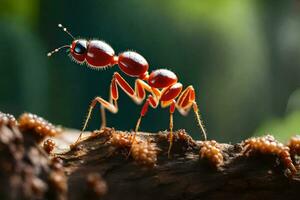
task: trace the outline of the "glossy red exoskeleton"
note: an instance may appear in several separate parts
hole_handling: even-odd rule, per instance
[[[101,105],[102,127],[106,126],[105,109],[106,109],[113,113],[117,113],[118,111],[117,101],[119,97],[118,92],[118,86],[130,97],[137,103],[141,103],[146,99],[142,107],[135,129],[135,134],[138,130],[142,119],[146,114],[149,106],[156,109],[160,103],[162,108],[169,107],[170,119],[170,143],[168,153],[169,156],[173,140],[173,114],[176,108],[182,115],[186,115],[192,107],[202,132],[205,140],[206,140],[206,132],[200,119],[199,110],[195,98],[195,90],[191,85],[182,91],[183,87],[181,83],[179,83],[176,74],[169,70],[165,69],[157,69],[148,74],[149,64],[143,56],[133,51],[126,51],[116,55],[112,47],[104,41],[98,40],[75,39],[69,31],[60,24],[58,26],[71,36],[73,40],[71,45],[65,45],[47,54],[49,56],[63,48],[69,48],[71,57],[78,63],[84,63],[92,68],[99,69],[118,65],[121,71],[127,75],[136,78],[134,90],[117,71],[113,75],[110,87],[110,98],[108,101],[100,97],[94,98],[89,108],[88,115],[83,127],[83,131],[85,130],[93,109],[98,102]],[[146,98],[146,91],[150,93]],[[80,140],[81,134],[78,140]]]

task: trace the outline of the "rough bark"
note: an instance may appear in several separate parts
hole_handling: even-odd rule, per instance
[[[68,199],[72,200],[83,199],[138,199],[142,200],[155,199],[260,199],[298,199],[298,190],[300,186],[299,174],[290,176],[278,157],[273,155],[265,155],[257,153],[247,157],[242,153],[244,149],[241,144],[218,144],[218,149],[222,155],[222,161],[215,163],[199,156],[199,152],[203,146],[203,142],[195,141],[182,130],[176,131],[170,159],[167,153],[169,145],[168,138],[169,132],[162,132],[153,134],[147,133],[139,133],[137,139],[139,145],[137,153],[133,150],[128,158],[130,147],[129,142],[133,133],[118,131],[108,128],[92,133],[85,133],[85,138],[70,150],[69,145],[73,143],[79,134],[77,130],[66,130],[52,138],[56,144],[56,148],[49,157],[43,150],[42,144],[38,145],[39,140],[35,139],[35,130],[20,131],[15,123],[9,124],[0,121],[0,197],[4,199]],[[63,159],[62,166],[59,158]]]
[[[278,161],[278,157],[258,154],[254,156],[246,157],[241,154],[242,148],[240,144],[233,145],[227,144],[219,144],[224,158],[224,164],[218,167],[212,166],[207,160],[199,158],[199,151],[201,144],[188,137],[184,139],[178,137],[178,134],[182,135],[183,131],[179,131],[175,133],[175,141],[172,150],[172,158],[168,158],[167,153],[168,145],[167,136],[167,132],[155,134],[143,133],[138,134],[148,140],[152,140],[160,150],[158,154],[157,164],[153,167],[144,166],[133,161],[132,158],[126,159],[128,150],[113,147],[109,142],[109,138],[114,131],[113,129],[107,129],[94,135],[80,143],[79,147],[59,156],[64,160],[65,169],[68,175],[69,193],[70,199],[82,199],[88,190],[86,182],[87,174],[95,172],[100,174],[107,185],[108,191],[101,199],[138,199],[142,200],[159,199],[265,199],[298,199],[298,190],[300,186],[299,176],[287,177],[283,166]]]

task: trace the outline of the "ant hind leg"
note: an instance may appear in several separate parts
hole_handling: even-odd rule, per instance
[[[205,128],[203,123],[200,117],[199,110],[197,103],[194,101],[192,105],[193,105],[193,110],[196,116],[197,122],[203,134],[204,140],[207,140],[207,136]]]
[[[201,130],[204,140],[207,140],[207,136],[205,128],[200,116],[198,106],[195,100],[195,91],[193,87],[194,86],[188,86],[181,94],[178,99],[176,105],[177,108],[182,115],[186,115],[192,107],[194,112],[196,116],[197,123],[199,126]]]

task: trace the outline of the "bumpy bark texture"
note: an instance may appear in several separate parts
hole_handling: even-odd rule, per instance
[[[167,153],[168,145],[167,132],[155,134],[139,133],[144,140],[155,144],[158,149],[157,154],[157,162],[154,166],[141,164],[135,161],[131,155],[127,160],[128,149],[119,147],[114,145],[110,142],[113,134],[130,134],[109,129],[105,129],[100,132],[96,132],[89,138],[80,143],[76,148],[60,156],[64,161],[66,170],[69,177],[69,190],[74,192],[69,193],[70,199],[82,199],[85,195],[84,191],[89,191],[85,182],[88,173],[99,173],[105,181],[108,189],[106,193],[102,196],[102,199],[175,199],[284,199],[298,199],[300,183],[298,174],[290,178],[284,166],[280,162],[280,158],[271,155],[255,154],[251,156],[244,156],[242,145],[218,144],[224,160],[222,165],[215,165],[210,160],[200,159],[199,152],[203,146],[202,142],[198,142],[194,141],[182,130],[176,132],[174,145],[172,149],[172,158],[168,160]]]
[[[62,164],[59,159],[50,159],[48,154],[38,145],[37,138],[37,134],[33,129],[29,128],[23,129],[22,133],[19,129],[19,125],[12,115],[0,113],[0,199],[55,199],[62,200],[67,198],[67,180],[64,173]]]
[[[0,199],[68,199],[72,200],[83,199],[131,199],[147,200],[154,199],[258,199],[299,199],[300,178],[299,173],[287,168],[285,160],[290,160],[288,148],[284,147],[268,136],[263,140],[256,139],[243,143],[234,145],[228,144],[220,144],[214,141],[195,141],[182,130],[176,131],[174,135],[174,141],[170,159],[167,154],[169,143],[168,131],[154,134],[144,133],[139,133],[133,145],[131,145],[133,133],[118,131],[108,128],[90,133],[85,133],[85,138],[75,146],[68,150],[68,146],[78,137],[79,131],[73,130],[65,130],[59,133],[49,135],[51,140],[45,135],[43,139],[46,143],[41,142],[41,138],[36,139],[37,131],[43,130],[32,127],[20,131],[18,123],[14,119],[0,113]],[[297,163],[296,147],[300,146],[289,144],[290,148],[295,147],[292,159],[294,163]],[[55,146],[51,154],[46,154],[49,148]],[[274,142],[283,152],[272,146]],[[40,122],[38,125],[44,127]]]

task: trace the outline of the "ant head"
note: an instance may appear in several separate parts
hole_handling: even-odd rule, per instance
[[[60,47],[55,49],[47,54],[48,57],[52,56],[53,54],[64,48],[71,48],[68,50],[71,50],[72,46],[73,45],[64,45]],[[75,39],[73,35],[66,29],[68,28],[65,28],[62,24],[58,24],[58,27],[61,28],[62,28],[62,30],[68,34],[73,40],[74,42],[75,40]]]
[[[76,61],[80,63],[84,62],[86,56],[87,50],[87,42],[88,44],[87,40],[83,39],[77,39],[79,40],[74,40],[71,45],[70,50],[70,52],[72,56]]]

